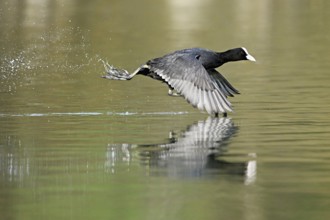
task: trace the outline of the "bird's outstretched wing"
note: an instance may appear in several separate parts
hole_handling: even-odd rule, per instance
[[[231,103],[227,100],[227,96],[238,92],[222,76],[218,77],[214,76],[215,70],[210,73],[206,70],[194,54],[185,54],[183,53],[175,56],[166,56],[148,61],[147,64],[151,71],[155,72],[159,76],[178,92],[183,95],[186,100],[194,106],[201,110],[206,110],[209,114],[232,111]]]
[[[223,75],[216,70],[214,69],[209,69],[211,70],[207,70],[207,71],[214,82],[216,82],[221,91],[227,96],[229,96],[233,97],[235,93],[236,94],[240,94],[238,90],[233,87],[225,78]]]

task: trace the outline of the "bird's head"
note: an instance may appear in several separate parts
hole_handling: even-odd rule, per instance
[[[224,52],[217,53],[218,57],[218,62],[217,60],[216,65],[217,67],[223,65],[224,63],[236,61],[247,60],[255,62],[256,60],[253,56],[249,54],[246,48],[242,47],[238,48],[236,48],[228,50]]]

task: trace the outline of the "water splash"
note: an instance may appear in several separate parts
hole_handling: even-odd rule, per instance
[[[62,75],[69,76],[69,74],[78,74],[85,71],[83,68],[94,68],[99,68],[98,62],[99,56],[91,53],[88,32],[75,27],[67,27],[69,28],[62,29],[54,28],[32,39],[26,38],[18,45],[11,46],[9,38],[3,42],[5,46],[1,48],[0,59],[0,92],[7,92],[14,93],[18,87],[29,85],[35,79],[38,74],[47,74],[51,77]],[[55,73],[62,73],[60,74],[53,74]]]

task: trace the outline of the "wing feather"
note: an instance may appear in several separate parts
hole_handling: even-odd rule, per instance
[[[226,96],[234,96],[234,94],[240,94],[238,90],[233,87],[223,75],[214,69],[210,69],[208,70],[207,70],[210,76],[217,84],[222,91]]]
[[[182,95],[183,95],[186,100],[194,106],[201,110],[206,110],[209,114],[230,111],[232,111],[231,105],[226,96],[231,96],[234,94],[238,94],[238,92],[222,75],[215,70],[206,70],[201,63],[197,60],[193,54],[181,53],[183,54],[170,54],[163,57],[148,61],[147,64],[150,68],[150,71],[152,71],[158,75],[167,83]]]

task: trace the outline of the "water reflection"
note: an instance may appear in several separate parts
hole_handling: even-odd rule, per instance
[[[30,158],[25,150],[21,148],[21,142],[19,138],[11,136],[6,136],[4,140],[0,140],[5,142],[3,143],[0,142],[0,175],[8,182],[12,182],[21,183],[25,176],[28,176],[30,173]],[[0,180],[0,184],[2,183]]]
[[[203,120],[188,126],[186,130],[178,133],[171,131],[169,133],[169,137],[165,143],[153,144],[129,144],[125,143],[119,144],[109,144],[106,156],[106,162],[105,166],[108,171],[115,173],[117,163],[126,163],[128,167],[134,160],[138,159],[141,164],[146,167],[146,171],[148,175],[163,175],[171,177],[180,178],[210,177],[221,174],[225,174],[243,176],[246,184],[254,183],[256,176],[256,165],[255,154],[244,155],[250,159],[244,159],[233,162],[223,158],[228,154],[228,148],[231,143],[230,139],[234,138],[238,133],[238,127],[234,124],[230,118],[214,118],[210,117],[205,120]]]
[[[175,178],[212,178],[222,175],[228,175],[241,178],[247,184],[253,183],[256,178],[256,159],[254,153],[244,155],[233,152],[233,140],[238,134],[239,128],[234,124],[230,118],[214,118],[210,117],[205,120],[202,120],[187,126],[183,131],[170,131],[169,136],[164,142],[153,144],[135,144],[130,143],[108,144],[106,151],[104,153],[104,148],[100,148],[100,157],[96,163],[94,156],[89,154],[85,155],[81,149],[85,149],[83,145],[77,144],[80,146],[78,152],[74,147],[69,144],[74,137],[69,136],[65,141],[65,150],[58,151],[58,144],[54,143],[54,145],[48,144],[47,151],[42,151],[43,148],[32,150],[29,145],[34,146],[34,142],[32,143],[22,140],[20,136],[14,135],[3,136],[0,140],[0,174],[3,178],[2,184],[15,183],[23,186],[29,176],[44,172],[48,173],[53,169],[63,169],[63,173],[71,174],[76,172],[76,167],[80,167],[78,172],[84,172],[88,173],[97,170],[103,172],[117,174],[121,172],[123,168],[129,170],[138,167],[143,167],[143,173],[146,175],[157,176],[165,176]],[[99,117],[103,113],[91,112],[61,113],[12,115],[12,118],[35,118],[38,122],[40,118],[47,118],[52,121],[59,118],[87,116],[94,117]],[[135,117],[134,114],[116,114],[115,117]],[[46,171],[42,168],[47,167]],[[43,141],[39,139],[37,142]]]

